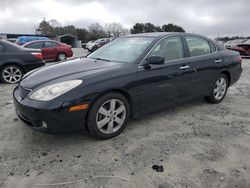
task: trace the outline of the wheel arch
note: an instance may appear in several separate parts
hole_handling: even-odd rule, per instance
[[[225,70],[223,71],[219,74],[223,74],[227,76],[228,80],[228,86],[230,86],[231,82],[231,76],[229,71]]]
[[[123,89],[118,88],[114,89],[110,89],[103,92],[98,95],[91,103],[89,108],[87,112],[87,114],[85,118],[86,122],[88,119],[89,113],[92,106],[99,98],[108,93],[112,93],[112,92],[121,94],[122,95],[127,99],[129,106],[130,113],[130,117],[134,116],[133,115],[133,111],[132,106],[133,106],[131,97],[129,93],[125,90]]]
[[[14,61],[12,62],[6,62],[1,65],[0,66],[0,71],[5,67],[10,65],[14,65],[20,67],[20,69],[24,72],[25,72],[23,67],[22,64]]]

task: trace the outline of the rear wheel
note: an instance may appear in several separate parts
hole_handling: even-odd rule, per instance
[[[130,111],[129,104],[126,98],[122,95],[118,93],[108,93],[99,98],[93,105],[90,110],[88,118],[88,125],[87,125],[90,133],[95,137],[103,139],[106,139],[114,137],[120,134],[125,127],[127,122],[130,115]]]
[[[1,70],[1,76],[0,74],[2,82],[6,83],[13,84],[17,83],[22,79],[23,75],[22,69],[18,66],[14,65],[8,65],[4,67]]]
[[[68,58],[67,57],[65,53],[59,53],[57,56],[57,60],[60,61],[64,61]]]
[[[228,79],[226,75],[224,74],[220,74],[216,81],[215,82],[211,92],[210,96],[206,97],[207,101],[211,103],[219,103],[223,100],[226,95],[228,87]]]

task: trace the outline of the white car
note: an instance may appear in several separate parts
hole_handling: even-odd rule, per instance
[[[95,41],[89,41],[86,45],[86,49],[90,51],[92,51],[93,46],[95,45]]]
[[[87,49],[92,52],[106,44],[110,42],[112,40],[109,38],[100,38],[93,42],[93,41],[88,42],[86,46]]]

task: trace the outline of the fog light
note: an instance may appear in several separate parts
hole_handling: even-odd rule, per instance
[[[42,124],[43,128],[47,129],[48,127],[48,126],[46,122],[42,121]]]

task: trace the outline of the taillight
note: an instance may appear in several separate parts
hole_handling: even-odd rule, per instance
[[[242,57],[240,56],[238,56],[236,60],[238,61],[236,62],[242,63]]]
[[[42,53],[38,53],[40,52],[36,53],[38,52],[32,52],[31,54],[38,59],[44,60],[43,59]]]

